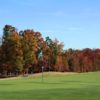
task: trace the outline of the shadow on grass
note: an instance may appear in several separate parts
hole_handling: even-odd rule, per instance
[[[15,84],[1,84],[0,82],[0,86],[11,86]]]

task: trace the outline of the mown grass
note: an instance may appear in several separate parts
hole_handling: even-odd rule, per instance
[[[64,74],[66,75],[61,74],[45,73],[44,75],[44,79],[42,83],[41,73],[40,75],[34,75],[27,77],[20,77],[16,79],[14,79],[0,80],[0,100],[100,100],[100,72],[91,72],[91,73],[73,74]]]

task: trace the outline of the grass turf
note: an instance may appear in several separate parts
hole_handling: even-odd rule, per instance
[[[20,77],[16,79],[12,79],[0,80],[0,100],[100,100],[100,72],[89,72],[91,73],[73,74],[60,74],[48,73],[44,73],[44,79],[42,83],[42,81],[41,74],[37,75],[33,75],[28,77]]]

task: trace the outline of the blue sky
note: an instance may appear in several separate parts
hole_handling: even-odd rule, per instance
[[[2,37],[2,30],[4,26],[4,25],[9,24],[14,26],[20,30],[27,29],[34,29],[34,31],[39,31],[42,33],[43,37],[49,36],[53,39],[57,38],[59,41],[64,43],[65,47],[65,49],[71,48],[75,49],[90,48],[100,48],[100,0],[0,0],[0,34]]]

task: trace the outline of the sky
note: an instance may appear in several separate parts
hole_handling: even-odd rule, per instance
[[[41,32],[44,38],[48,36],[52,39],[54,40],[56,38],[61,42],[63,42],[65,47],[64,48],[66,49],[71,48],[75,49],[92,48],[100,48],[100,0],[0,0],[0,36],[2,36],[3,32],[3,27],[7,24],[11,25],[15,27],[19,30],[30,29],[34,29],[32,30]]]

